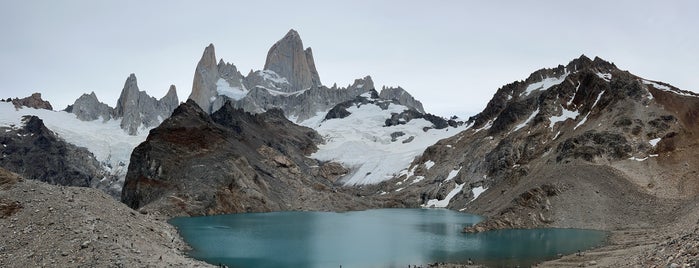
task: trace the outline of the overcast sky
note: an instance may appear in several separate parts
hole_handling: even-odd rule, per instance
[[[687,90],[699,92],[699,1],[354,1],[68,1],[0,0],[0,98],[27,96],[33,92],[40,92],[58,109],[62,109],[84,93],[95,92],[101,101],[114,106],[129,73],[137,74],[139,88],[158,98],[164,95],[171,84],[175,84],[181,101],[187,98],[191,90],[193,74],[204,48],[211,42],[216,46],[216,56],[236,65],[243,74],[263,68],[268,48],[292,29],[297,29],[305,45],[312,47],[322,84],[346,86],[356,78],[371,75],[377,87],[400,85],[422,101],[427,111],[444,116],[455,114],[465,116],[479,112],[500,86],[526,77],[537,69],[565,64],[582,54],[600,57],[645,78],[663,81]]]

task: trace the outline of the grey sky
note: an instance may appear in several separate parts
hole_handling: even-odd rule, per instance
[[[378,87],[400,85],[424,103],[426,111],[442,115],[471,115],[481,110],[499,86],[525,78],[536,69],[564,64],[580,55],[599,56],[645,78],[663,81],[687,90],[699,91],[699,36],[698,1],[270,1],[0,1],[0,98],[28,96],[32,92],[40,92],[58,109],[63,109],[83,93],[95,92],[100,100],[114,106],[127,75],[135,72],[141,89],[158,98],[164,95],[170,84],[176,84],[179,98],[183,101],[190,93],[194,69],[205,47],[210,43],[215,44],[217,57],[233,63],[246,75],[249,70],[263,68],[267,49],[293,27],[299,32],[305,45],[313,48],[316,64],[323,84],[345,86],[357,78],[370,74]]]

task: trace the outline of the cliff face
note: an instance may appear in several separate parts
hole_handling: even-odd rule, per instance
[[[462,209],[489,217],[478,229],[535,227],[542,226],[610,229],[626,226],[653,226],[673,219],[664,211],[699,194],[699,182],[693,174],[699,171],[696,165],[686,164],[699,161],[696,113],[699,114],[699,96],[663,83],[642,79],[599,58],[592,60],[583,56],[566,65],[537,71],[525,80],[506,85],[499,89],[483,111],[469,120],[470,128],[430,147],[406,170],[393,180],[384,184],[384,191],[417,205],[430,206],[442,205],[454,209]],[[417,180],[423,178],[395,193],[396,184]]]
[[[304,50],[302,41],[298,33],[292,29],[280,40],[272,46],[268,52],[264,68],[264,70],[270,70],[282,77],[286,78],[291,86],[286,92],[292,92],[304,90],[316,87],[321,85],[320,79],[314,63],[312,51],[310,47]]]
[[[190,100],[176,109],[172,116],[151,132],[147,140],[136,148],[133,152],[122,195],[122,201],[134,209],[156,210],[169,215],[201,215],[229,213],[305,209],[317,210],[359,208],[366,207],[367,203],[347,194],[335,193],[332,181],[326,178],[329,169],[325,163],[320,163],[305,156],[315,150],[320,138],[313,130],[296,125],[286,119],[280,110],[272,110],[259,114],[251,114],[235,108],[229,103],[210,116]]]
[[[150,96],[144,91],[140,91],[137,84],[137,80],[135,75],[131,74],[126,81],[114,111],[115,117],[122,119],[121,123],[121,127],[131,135],[135,135],[138,131],[140,127],[150,128],[156,126],[166,118],[167,118],[175,107],[179,104],[176,95],[174,86],[171,86],[166,96],[159,100]]]

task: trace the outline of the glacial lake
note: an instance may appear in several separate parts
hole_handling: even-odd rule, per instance
[[[184,239],[192,247],[189,256],[214,264],[225,264],[230,267],[401,267],[439,262],[465,263],[469,258],[477,264],[511,267],[517,265],[525,267],[543,260],[552,259],[559,254],[568,254],[602,245],[606,240],[607,234],[603,231],[572,229],[499,230],[473,234],[462,233],[462,228],[481,221],[479,216],[442,209],[377,209],[373,210],[337,213],[333,212],[285,212],[234,214],[213,216],[176,218],[169,222],[177,227]]]

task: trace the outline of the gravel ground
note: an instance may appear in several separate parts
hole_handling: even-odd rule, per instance
[[[99,190],[87,188],[55,186],[36,181],[22,179],[4,169],[0,169],[0,247],[0,267],[211,267],[207,264],[187,257],[183,252],[187,247],[178,235],[176,229],[165,222],[166,218],[155,215],[145,215],[138,213],[112,198]]]

